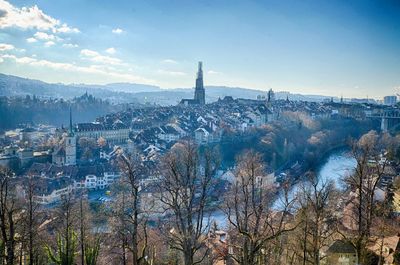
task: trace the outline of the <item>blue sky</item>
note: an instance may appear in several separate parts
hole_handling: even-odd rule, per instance
[[[129,1],[68,0],[10,1],[0,0],[0,72],[52,82],[75,83],[91,83],[132,82],[158,85],[164,88],[193,87],[197,61],[203,60],[206,85],[224,85],[312,94],[352,97],[380,97],[400,92],[400,1],[347,1],[280,1],[238,1],[234,0],[192,1],[157,0]]]

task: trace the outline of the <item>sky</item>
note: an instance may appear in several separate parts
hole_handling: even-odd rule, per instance
[[[400,0],[371,1],[367,0],[329,0],[276,1],[236,0],[142,0],[109,1],[105,0],[12,0],[8,1],[0,0],[0,72],[55,83],[74,83],[103,84],[115,82],[129,82],[155,85],[165,88],[194,87],[197,61],[203,61],[204,79],[205,85],[218,85],[259,89],[334,96],[380,98],[400,92]]]

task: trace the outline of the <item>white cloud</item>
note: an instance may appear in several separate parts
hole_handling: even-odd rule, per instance
[[[28,38],[27,41],[29,43],[33,43],[38,41],[34,38],[32,37],[30,38]]]
[[[220,74],[221,74],[221,72],[213,71],[214,70],[210,70],[206,72],[208,73],[207,74],[215,75]]]
[[[38,40],[48,41],[50,40],[55,41],[53,40],[59,39],[54,35],[52,34],[48,34],[44,32],[36,32],[34,35],[34,37]]]
[[[105,68],[101,66],[93,65],[87,67],[85,66],[80,66],[70,63],[63,63],[50,61],[46,60],[42,60],[30,57],[17,57],[13,55],[5,54],[4,55],[0,55],[0,59],[7,59],[15,61],[15,63],[25,65],[37,67],[43,67],[51,69],[58,71],[62,71],[79,73],[94,74],[101,75],[105,77],[112,77],[118,80],[121,80],[133,82],[139,82],[149,84],[154,84],[154,81],[130,73],[126,73],[113,71],[109,71],[110,68]]]
[[[14,46],[10,44],[0,43],[0,51],[13,50],[15,47]]]
[[[55,42],[53,41],[49,41],[45,42],[44,46],[47,47],[49,47],[55,45]]]
[[[123,63],[120,59],[113,57],[101,55],[101,54],[95,51],[87,49],[83,49],[80,53],[83,57],[93,62],[98,63],[108,64],[115,65],[123,65]]]
[[[112,33],[117,34],[121,34],[125,31],[119,28],[115,28],[117,29],[113,29],[112,32]]]
[[[169,64],[177,64],[179,63],[175,60],[171,59],[166,59],[162,61],[162,63]]]
[[[75,48],[80,47],[76,44],[66,43],[62,45],[63,47],[68,48]]]
[[[19,28],[24,30],[33,28],[46,31],[50,30],[54,33],[60,32],[64,33],[73,32],[79,32],[78,28],[72,28],[56,19],[46,14],[40,9],[35,5],[31,7],[23,7],[21,8],[13,6],[12,4],[4,0],[0,0],[0,11],[2,15],[0,18],[0,28],[10,28],[14,27]]]
[[[111,54],[115,54],[116,53],[116,49],[112,47],[109,48],[105,50],[107,52],[105,53]]]
[[[171,71],[165,70],[159,69],[161,70],[156,71],[160,74],[174,76],[185,76],[186,74],[186,73],[178,71]]]
[[[57,29],[57,32],[64,33],[78,33],[80,32],[79,29],[75,28],[68,27],[68,25],[64,23]]]
[[[97,52],[92,50],[86,49],[84,49],[80,51],[81,55],[83,55],[87,57],[93,57],[101,55]]]
[[[15,57],[15,59],[17,63],[26,64],[34,63],[36,60],[36,59],[28,57],[23,57],[19,58]]]

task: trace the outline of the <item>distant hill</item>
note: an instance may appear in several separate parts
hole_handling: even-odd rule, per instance
[[[44,98],[58,98],[71,99],[82,95],[87,91],[96,97],[116,103],[126,103],[135,102],[136,100],[132,93],[119,92],[103,88],[101,86],[94,88],[84,85],[68,85],[57,83],[59,84],[52,84],[37,80],[30,79],[9,75],[0,74],[0,96],[18,96],[35,95]]]
[[[76,86],[85,88],[98,89],[102,89],[109,90],[115,92],[135,93],[146,92],[156,92],[161,91],[161,88],[157,86],[147,85],[143,84],[129,83],[110,83],[112,84],[100,85],[88,85],[84,84],[76,85]]]
[[[191,88],[161,89],[160,87],[142,84],[128,83],[114,83],[103,85],[73,84],[69,85],[59,83],[55,84],[47,83],[42,81],[29,79],[10,75],[0,74],[0,96],[19,96],[34,95],[47,98],[61,98],[70,99],[81,95],[87,91],[96,97],[115,103],[145,103],[165,105],[175,105],[183,98],[192,98],[195,91]],[[206,86],[206,101],[210,103],[226,96],[231,96],[234,98],[245,98],[256,99],[258,95],[266,95],[267,91],[236,87],[214,86]],[[276,99],[286,99],[287,95],[292,100],[315,101],[321,101],[330,98],[325,96],[313,95],[292,94],[288,92],[276,92]]]

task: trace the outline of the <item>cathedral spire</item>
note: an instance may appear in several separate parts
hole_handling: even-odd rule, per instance
[[[196,81],[195,91],[194,100],[198,103],[196,104],[204,105],[205,103],[205,91],[203,81],[203,75],[202,64],[201,60],[198,64],[198,69]]]

